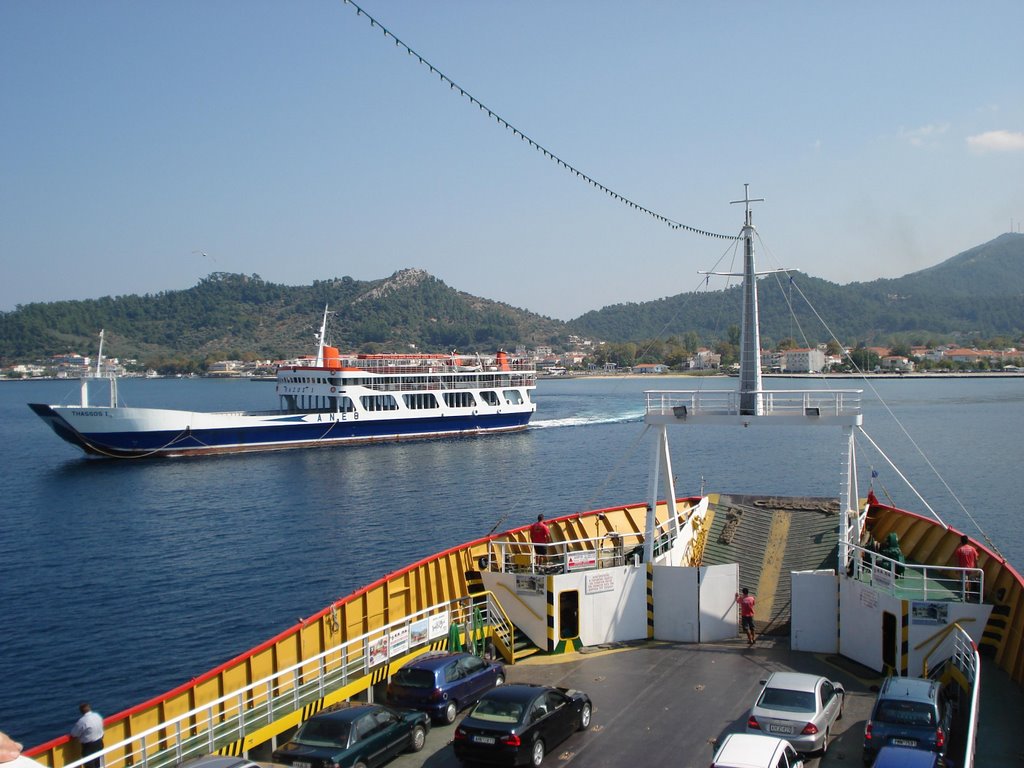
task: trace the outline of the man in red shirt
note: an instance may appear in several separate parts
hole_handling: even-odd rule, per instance
[[[957,562],[959,568],[977,568],[978,553],[975,547],[970,544],[968,535],[962,535],[960,541],[960,545],[954,552]],[[970,600],[975,591],[977,582],[974,580],[973,575],[965,571],[961,571],[961,582],[964,588],[964,594],[965,600]],[[978,601],[980,602],[980,594],[978,594]]]
[[[749,592],[748,588],[744,587],[742,590],[742,596],[738,593],[734,596],[738,605],[739,603],[741,614],[741,624],[742,628],[746,633],[748,641],[748,645],[753,645],[755,641],[754,615],[755,599]]]
[[[530,537],[532,542],[535,546],[535,554],[537,561],[546,563],[549,549],[548,545],[551,540],[550,531],[548,526],[544,521],[544,514],[538,514],[537,520],[530,528]]]

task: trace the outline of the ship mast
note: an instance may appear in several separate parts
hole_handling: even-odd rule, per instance
[[[325,347],[327,317],[329,312],[328,305],[325,305],[321,328],[317,336],[318,344],[317,355],[315,363],[315,367],[324,367],[324,345]]]
[[[749,197],[749,184],[744,183],[744,199],[730,202],[732,204],[743,203],[745,207],[745,218],[741,236],[744,242],[743,301],[740,353],[740,379],[739,386],[741,415],[763,415],[762,385],[758,312],[758,303],[753,243],[754,228],[752,221],[751,203],[764,201],[764,197],[753,199]]]

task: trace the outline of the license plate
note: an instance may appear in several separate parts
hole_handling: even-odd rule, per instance
[[[917,747],[917,740],[910,739],[892,738],[890,743],[896,746],[900,746]]]
[[[291,765],[295,768],[312,768],[312,764],[310,762],[300,761],[296,761]]]
[[[495,744],[495,737],[475,735],[477,736],[473,736],[473,740],[475,743],[488,744]]]
[[[772,733],[777,733],[788,734],[790,735],[794,733],[794,728],[788,725],[774,724],[768,724],[768,731]]]

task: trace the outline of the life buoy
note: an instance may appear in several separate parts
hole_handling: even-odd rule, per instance
[[[336,388],[332,386],[331,388],[330,386],[330,391],[331,393],[335,393],[336,392]]]

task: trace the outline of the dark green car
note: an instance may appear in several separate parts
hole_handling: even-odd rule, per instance
[[[422,749],[430,726],[429,716],[422,712],[359,702],[344,702],[315,715],[300,726],[293,738],[273,752],[273,761],[298,768],[373,768],[382,765],[404,751],[416,752]]]

